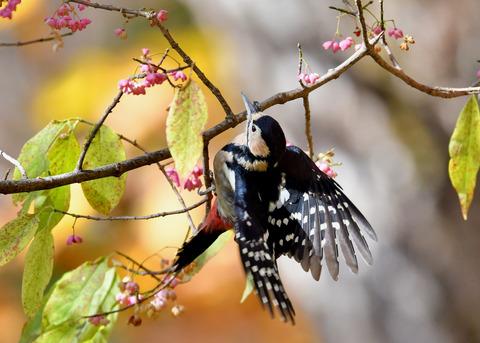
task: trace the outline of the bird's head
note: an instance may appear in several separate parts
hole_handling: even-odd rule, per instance
[[[285,152],[286,141],[284,133],[278,122],[273,118],[259,111],[259,109],[249,101],[247,97],[242,93],[243,98],[247,111],[246,139],[247,145],[251,153],[255,156],[266,160],[273,165],[278,162]]]

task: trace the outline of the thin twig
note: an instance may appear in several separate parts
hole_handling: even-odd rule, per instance
[[[124,265],[120,262],[114,259],[111,259],[112,263],[117,267],[124,269],[129,272],[134,273],[141,276],[147,276],[149,275],[155,278],[159,281],[161,280],[155,276],[165,274],[173,270],[171,266],[166,268],[159,271],[153,271],[149,270],[142,266],[142,269],[144,269],[144,271],[140,271],[136,269],[134,269]]]
[[[138,267],[138,268],[143,270],[149,275],[156,279],[158,281],[162,281],[158,277],[141,263],[138,262],[129,256],[120,252],[121,251],[116,251],[117,254],[123,257],[135,265],[139,266]],[[130,271],[138,274],[138,270],[132,270],[126,269]],[[120,262],[116,261],[120,266],[127,268],[129,267],[123,266]],[[113,259],[112,262],[114,261]]]
[[[110,11],[114,11],[135,16],[141,16],[155,23],[171,46],[182,58],[186,64],[191,65],[193,64],[193,70],[199,78],[212,93],[223,108],[227,117],[234,115],[230,107],[220,91],[205,75],[172,37],[169,32],[158,19],[155,11],[151,11],[137,10],[121,7],[96,3],[91,3],[81,0],[70,0],[73,2],[79,3],[83,5],[106,10]]]
[[[382,44],[384,47],[394,67],[399,70],[403,70],[402,69],[400,65],[393,54],[386,40],[386,36],[387,35],[383,34],[381,40]],[[384,11],[384,4],[383,0],[379,0],[380,6],[380,23],[382,31],[385,32]]]
[[[78,160],[76,167],[74,171],[77,172],[82,171],[82,167],[87,151],[100,128],[103,124],[113,109],[119,102],[123,94],[123,90],[120,90],[112,102],[107,108],[103,115],[90,132],[87,139],[84,144],[84,146]]]
[[[300,43],[297,43],[297,47],[299,54],[299,61],[298,70],[298,74],[299,76],[302,72],[303,58],[303,54],[302,50],[301,45]],[[305,88],[305,86],[301,79],[299,77],[298,81],[301,87],[304,88]]]
[[[157,162],[156,164],[157,166],[161,171],[164,175],[164,176],[167,180],[180,203],[185,210],[187,208],[184,201],[179,192],[177,188],[173,183],[171,179],[168,176],[165,169],[164,165],[161,164]],[[134,139],[133,141],[122,135],[119,135],[120,138],[128,142],[136,147],[146,153],[150,152],[144,148],[140,145]],[[189,212],[185,211],[190,227],[193,232],[196,232],[196,228],[191,217]],[[208,200],[209,199],[204,199],[204,202]],[[189,229],[188,232],[190,231]]]
[[[21,174],[23,180],[28,179],[28,177],[26,171],[19,161],[10,156],[6,153],[4,151],[0,150],[0,155],[1,155],[8,161],[17,167]],[[8,177],[8,174],[7,175]]]
[[[309,151],[309,155],[313,160],[314,154],[313,145],[313,141],[311,133],[311,114],[309,100],[308,94],[306,94],[303,98],[303,104],[305,111],[305,133],[307,138]]]
[[[31,44],[49,41],[53,40],[57,37],[43,37],[45,38],[40,38],[28,41],[20,41],[13,43],[0,43],[0,47],[6,46],[7,47],[13,47],[11,46],[18,47],[23,46]],[[68,32],[61,35],[59,36],[62,37],[69,36],[73,34],[72,32]]]
[[[146,220],[173,215],[185,213],[200,206],[206,202],[208,198],[205,198],[200,201],[190,206],[181,209],[156,213],[144,216],[119,216],[103,217],[99,217],[87,215],[82,215],[68,212],[57,209],[53,209],[53,211],[59,213],[73,217],[77,219],[85,219],[97,221],[106,221],[129,220]]]

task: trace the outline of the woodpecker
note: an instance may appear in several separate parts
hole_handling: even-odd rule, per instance
[[[359,271],[354,245],[368,265],[374,262],[363,232],[373,240],[378,240],[375,232],[365,217],[347,197],[338,183],[320,170],[310,158],[297,146],[287,146],[284,133],[278,122],[270,116],[264,114],[242,94],[247,111],[246,130],[221,149],[214,158],[214,176],[217,197],[209,214],[197,233],[180,248],[173,264],[176,272],[190,263],[210,246],[222,232],[233,228],[246,275],[253,281],[254,287],[263,307],[267,307],[273,317],[275,307],[284,321],[294,322],[295,312],[281,281],[276,261],[280,256],[285,255],[295,259],[305,271],[310,271],[315,281],[320,278],[323,259],[332,278],[336,281],[339,273],[338,248],[339,244],[346,263],[355,274]]]

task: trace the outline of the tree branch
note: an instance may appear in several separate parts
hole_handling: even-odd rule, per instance
[[[9,194],[25,192],[30,192],[40,190],[50,189],[70,184],[77,183],[112,176],[119,177],[125,172],[161,161],[171,157],[170,153],[168,149],[163,149],[154,152],[145,154],[131,159],[106,165],[92,169],[75,171],[58,175],[21,180],[8,180],[0,181],[0,194]]]

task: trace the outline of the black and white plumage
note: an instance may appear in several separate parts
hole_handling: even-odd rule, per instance
[[[256,108],[243,94],[248,113],[246,132],[238,136],[218,152],[214,160],[217,200],[216,213],[224,222],[233,224],[242,262],[247,276],[252,280],[263,307],[267,307],[273,316],[275,306],[283,320],[294,322],[294,310],[281,281],[276,261],[282,254],[296,259],[305,271],[309,271],[317,281],[320,277],[323,259],[333,279],[337,280],[339,272],[338,245],[344,255],[346,263],[355,274],[358,270],[355,247],[368,264],[372,264],[372,256],[363,233],[376,240],[376,234],[366,219],[351,201],[346,197],[338,183],[317,168],[314,162],[298,147],[286,145],[284,133],[277,121],[271,117],[257,112]],[[197,239],[193,241],[207,242],[202,247],[187,241],[178,254],[176,270],[180,269],[190,262],[211,244],[208,239]],[[216,230],[204,225],[205,229],[197,234],[207,236]]]

